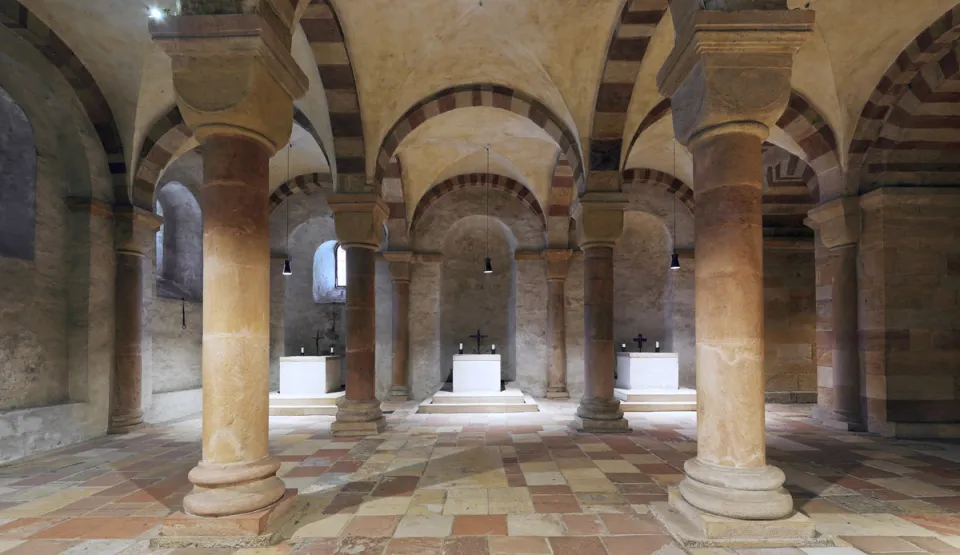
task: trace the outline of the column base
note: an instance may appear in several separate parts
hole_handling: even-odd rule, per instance
[[[154,549],[185,548],[237,548],[270,546],[282,540],[280,529],[295,516],[297,505],[297,489],[287,489],[279,501],[265,508],[245,514],[220,517],[202,517],[179,512],[165,518],[159,535],[151,540],[150,547]]]
[[[616,399],[582,399],[575,418],[571,425],[576,432],[591,433],[623,433],[630,432],[629,422],[623,417],[623,411],[619,409],[620,401]]]
[[[358,437],[378,435],[383,432],[386,427],[386,422],[381,410],[379,401],[375,399],[370,401],[353,401],[342,397],[338,402],[338,410],[335,421],[331,426],[332,436],[337,437]]]
[[[557,387],[551,387],[547,389],[545,396],[548,399],[570,399],[569,392],[568,392],[565,386],[559,386]]]
[[[183,503],[184,511],[190,515],[201,517],[226,517],[245,514],[265,509],[279,501],[286,491],[285,483],[275,475],[280,466],[280,461],[269,455],[259,460],[224,464],[210,462],[202,460],[188,473],[188,479],[194,484],[194,488],[184,497]]]
[[[143,411],[139,410],[134,412],[120,415],[111,415],[109,421],[107,433],[113,435],[118,435],[125,434],[141,430],[145,427],[143,420]]]
[[[858,432],[867,431],[865,426],[861,420],[859,415],[853,415],[840,411],[826,409],[816,405],[812,410],[811,416],[813,420],[826,427],[833,429],[845,431]]]
[[[675,486],[668,489],[668,502],[656,502],[651,504],[651,510],[673,538],[685,548],[718,547],[742,548],[777,547],[826,547],[835,545],[830,539],[818,535],[813,521],[797,511],[785,518],[769,520],[753,520],[737,519],[709,514],[694,507],[685,500]]]
[[[394,402],[402,402],[409,401],[411,396],[410,395],[409,387],[401,385],[393,385],[388,394],[387,400]]]

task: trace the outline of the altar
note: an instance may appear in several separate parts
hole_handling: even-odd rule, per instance
[[[453,393],[472,392],[501,392],[501,354],[464,354],[453,356]]]
[[[295,395],[299,397],[307,397],[326,394],[337,391],[341,388],[341,356],[293,356],[279,358],[279,394],[284,395]]]
[[[674,390],[679,388],[679,368],[678,355],[674,353],[656,353],[635,352],[631,353],[617,353],[617,370],[616,387],[629,390],[640,389],[667,389]]]

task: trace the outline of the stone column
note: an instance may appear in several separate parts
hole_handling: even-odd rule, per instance
[[[579,406],[574,426],[579,431],[596,433],[629,432],[629,425],[619,407],[620,403],[614,396],[614,378],[615,362],[613,299],[613,250],[623,230],[623,212],[626,204],[621,193],[590,192],[582,196],[576,209],[580,247],[584,254],[584,393]]]
[[[285,356],[285,322],[286,276],[282,274],[286,254],[271,253],[270,271],[270,391],[279,391],[279,359]]]
[[[691,6],[678,2],[670,5],[676,20],[685,22],[677,30],[676,46],[659,74],[660,93],[672,97],[674,130],[678,140],[692,149],[697,200],[695,219],[695,284],[698,406],[697,457],[684,463],[685,479],[670,491],[670,503],[655,504],[654,511],[686,545],[706,546],[721,545],[752,546],[802,544],[816,533],[812,522],[801,514],[794,515],[792,497],[782,486],[785,478],[782,470],[767,464],[765,453],[762,194],[761,144],[788,104],[793,58],[813,28],[813,12],[803,10],[677,13]]]
[[[115,365],[111,388],[111,404],[108,434],[123,434],[140,428],[143,422],[142,390],[143,368],[143,354],[140,349],[143,338],[143,275],[144,253],[149,252],[162,218],[142,209],[131,206],[117,206],[114,212],[116,259],[115,305]]]
[[[544,251],[543,256],[547,262],[548,312],[547,334],[548,340],[548,368],[546,397],[553,399],[565,399],[569,398],[566,381],[567,368],[566,363],[565,283],[572,251],[568,249],[549,249]]]
[[[858,333],[858,288],[857,255],[861,221],[858,198],[843,198],[819,206],[810,211],[808,223],[818,231],[820,239],[830,251],[831,271],[831,325],[834,341],[832,358],[833,370],[833,406],[830,412],[815,410],[815,417],[826,425],[847,430],[862,430],[864,425],[861,406],[861,384]]]
[[[409,373],[409,318],[411,263],[413,258],[413,252],[385,252],[384,255],[388,262],[392,280],[392,331],[393,345],[392,368],[392,384],[389,394],[390,401],[406,401],[410,399]]]
[[[375,393],[376,316],[375,311],[375,255],[382,239],[384,222],[388,212],[385,204],[376,194],[339,194],[329,196],[328,202],[333,212],[338,241],[347,252],[346,335],[346,393],[338,403],[338,413],[331,429],[335,436],[358,436],[377,435],[385,429],[385,420]]]
[[[172,17],[150,25],[153,37],[172,58],[173,82],[181,113],[203,148],[204,181],[200,191],[200,203],[204,213],[203,394],[202,460],[188,475],[195,488],[184,498],[184,509],[188,514],[206,517],[226,517],[265,510],[257,519],[245,517],[253,526],[239,526],[228,519],[189,519],[163,531],[172,535],[224,535],[227,526],[231,535],[256,535],[293,506],[294,489],[286,495],[284,483],[275,474],[281,464],[268,451],[269,355],[270,343],[269,158],[288,143],[292,128],[293,99],[304,95],[308,82],[288,51],[279,22],[256,14],[237,15]],[[226,87],[222,83],[240,83],[244,86]]]

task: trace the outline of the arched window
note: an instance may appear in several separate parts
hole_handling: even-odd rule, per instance
[[[346,249],[339,244],[337,244],[334,251],[335,253],[335,263],[336,281],[335,286],[339,288],[345,288],[347,284],[347,258]]]
[[[33,260],[35,256],[35,234],[36,216],[35,207],[36,191],[37,155],[32,126],[24,112],[6,91],[0,88],[0,256],[29,260]]]

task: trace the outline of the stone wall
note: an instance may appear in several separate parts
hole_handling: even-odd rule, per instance
[[[814,239],[816,314],[816,332],[815,361],[817,372],[817,403],[819,411],[823,414],[828,414],[834,407],[833,349],[834,343],[832,316],[832,281],[834,269],[833,257],[830,250],[822,242],[817,232]]]
[[[441,371],[441,331],[440,324],[442,263],[439,257],[432,261],[421,260],[413,262],[410,289],[410,311],[409,315],[410,341],[409,372],[413,399],[422,400],[438,391],[445,379]]]
[[[147,315],[146,330],[151,336],[151,344],[152,390],[154,394],[200,388],[202,380],[201,357],[203,326],[202,320],[203,312],[201,303],[187,302],[183,305],[186,309],[186,329],[182,329],[182,305],[180,300],[157,298],[152,303],[151,309]]]
[[[585,378],[584,367],[584,307],[583,303],[584,293],[584,265],[582,253],[576,251],[571,259],[565,284],[566,318],[567,386],[571,399],[577,400],[583,395]]]
[[[862,227],[859,256],[859,315],[861,366],[865,374],[866,410],[869,430],[889,435],[930,437],[957,432],[937,424],[960,423],[960,239],[960,190],[953,188],[931,188],[891,187],[874,191],[861,197]]]
[[[547,295],[546,262],[540,258],[528,259],[519,256],[516,262],[515,346],[516,351],[516,367],[515,382],[520,389],[540,398],[546,394],[548,361],[547,340]]]
[[[815,360],[817,320],[816,307],[816,269],[813,249],[804,247],[798,249],[765,247],[764,252],[764,281],[765,389],[768,402],[792,403],[797,402],[816,402],[817,368]]]
[[[392,321],[393,308],[392,295],[392,281],[387,261],[382,257],[378,255],[376,263],[375,285],[376,291],[375,295],[376,333],[375,384],[377,397],[381,399],[386,397],[392,384],[392,366],[393,354]]]
[[[649,341],[642,346],[644,352],[654,352],[654,342],[659,341],[664,352],[673,352],[673,346],[668,344],[667,309],[670,281],[670,246],[667,231],[659,218],[645,212],[629,211],[625,213],[624,230],[614,254],[614,336],[618,352],[624,343],[630,352],[638,351],[638,345],[631,340],[641,333]]]

